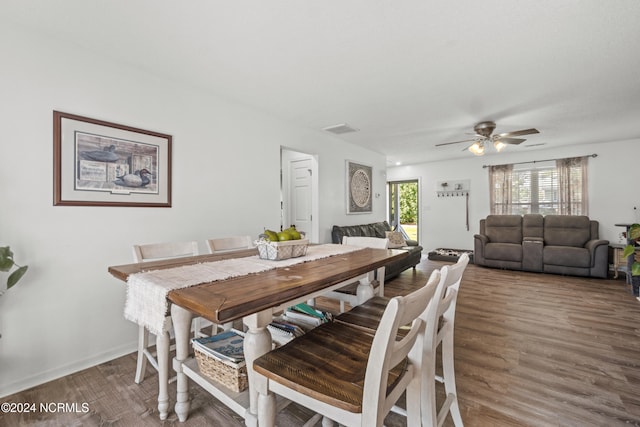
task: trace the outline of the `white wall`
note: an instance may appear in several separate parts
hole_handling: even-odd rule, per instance
[[[512,148],[510,152],[480,157],[470,155],[463,159],[394,167],[387,170],[388,181],[421,178],[421,216],[420,243],[427,251],[440,247],[464,249],[473,249],[473,235],[479,231],[479,220],[489,215],[489,190],[488,171],[483,165],[490,165],[590,155],[596,153],[598,157],[589,159],[589,216],[600,222],[600,237],[617,243],[619,233],[625,230],[613,224],[640,220],[640,194],[637,190],[637,160],[640,156],[640,140],[620,142],[611,142],[533,151]],[[469,213],[470,229],[466,229],[464,197],[436,197],[436,181],[470,180]]]
[[[0,29],[2,64],[0,68],[0,115],[2,123],[0,166],[0,188],[2,192],[2,213],[0,223],[0,245],[11,245],[18,263],[29,264],[29,271],[19,284],[0,297],[0,397],[133,351],[136,343],[136,326],[122,317],[125,285],[107,274],[107,266],[131,263],[131,244],[175,240],[198,240],[203,253],[205,238],[238,234],[258,235],[265,227],[272,228],[280,225],[280,146],[316,155],[319,165],[320,211],[320,242],[329,242],[331,225],[377,221],[384,217],[384,199],[375,199],[373,214],[350,216],[345,215],[345,159],[352,159],[374,166],[374,172],[382,178],[386,162],[381,155],[343,142],[319,131],[297,128],[275,118],[189,87],[188,83],[170,81],[61,42],[3,25]],[[66,207],[53,205],[52,110],[66,112],[173,135],[173,208]],[[384,194],[385,179],[374,179],[374,192]]]

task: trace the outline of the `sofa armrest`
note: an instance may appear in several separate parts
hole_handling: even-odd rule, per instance
[[[486,261],[485,259],[484,252],[485,245],[489,242],[489,238],[485,235],[481,234],[474,234],[474,264],[481,265],[485,265]]]
[[[488,243],[489,242],[489,238],[485,235],[479,234],[475,234],[474,237],[474,239],[479,240],[483,245]]]
[[[589,252],[591,256],[591,267],[590,276],[595,277],[606,278],[608,273],[608,250],[609,240],[595,239],[588,241],[585,245],[585,247]]]
[[[406,245],[407,246],[418,246],[418,242],[414,240],[409,239],[405,239]]]
[[[331,236],[332,234],[332,243],[336,244],[340,244],[342,243],[342,239],[345,235],[345,233],[343,227],[338,226],[334,225],[332,229]]]
[[[588,241],[585,245],[585,248],[589,250],[590,254],[594,252],[598,246],[608,246],[609,242],[608,240],[598,239]]]

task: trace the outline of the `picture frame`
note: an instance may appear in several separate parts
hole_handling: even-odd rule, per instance
[[[165,134],[53,110],[54,146],[54,206],[119,206],[142,207],[171,207],[171,158],[172,136]]]
[[[347,198],[346,202],[347,208],[347,214],[360,214],[372,212],[372,167],[370,166],[348,160],[346,162],[346,190]]]

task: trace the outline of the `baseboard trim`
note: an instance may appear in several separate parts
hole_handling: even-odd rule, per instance
[[[48,382],[77,372],[109,361],[133,352],[137,350],[137,341],[114,348],[107,352],[101,353],[82,360],[78,361],[46,371],[41,372],[12,383],[0,385],[0,398],[4,398],[11,395]]]

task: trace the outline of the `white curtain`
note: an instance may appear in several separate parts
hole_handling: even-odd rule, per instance
[[[513,165],[509,164],[503,165],[489,166],[490,196],[490,204],[491,214],[511,214],[512,196],[512,177]]]
[[[574,158],[557,159],[556,164],[558,175],[558,213],[562,215],[588,215],[588,193],[587,188],[588,157],[578,157]]]
[[[588,156],[582,157],[557,159],[553,176],[537,174],[542,170],[531,169],[531,180],[539,183],[541,187],[529,188],[531,197],[530,204],[531,212],[538,212],[540,206],[546,205],[546,213],[551,213],[548,206],[555,205],[554,212],[561,215],[588,215]],[[522,169],[515,172],[512,164],[489,166],[490,196],[490,204],[491,214],[509,214],[520,213],[528,204],[519,198],[519,194],[524,194],[518,186],[524,184],[523,179],[518,179],[517,175],[527,171],[527,169]],[[546,181],[537,181],[540,176],[545,177]]]

